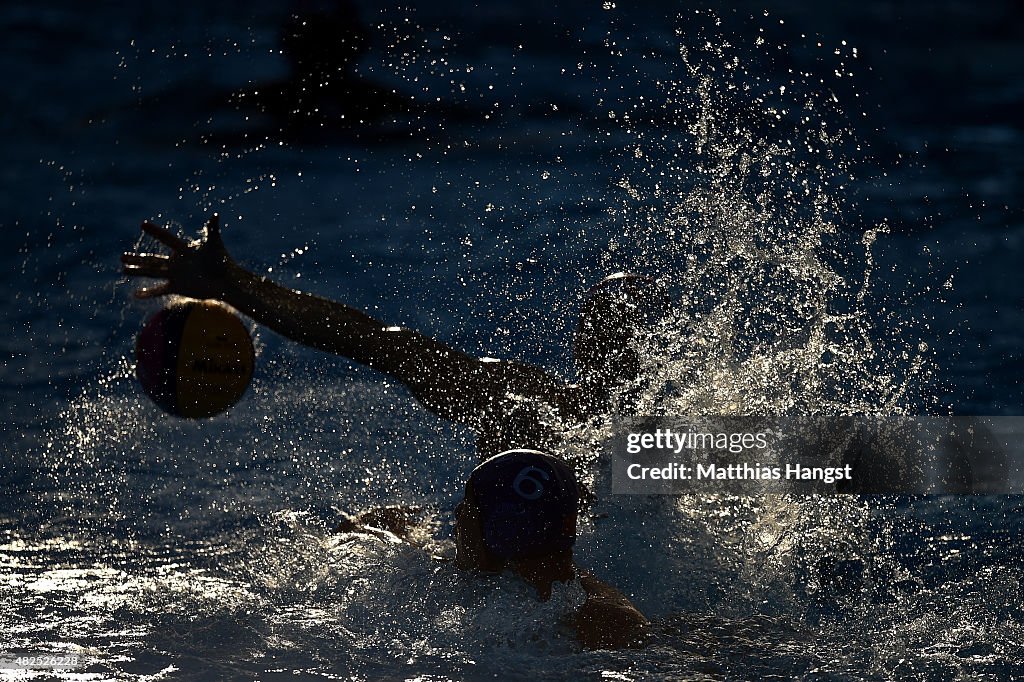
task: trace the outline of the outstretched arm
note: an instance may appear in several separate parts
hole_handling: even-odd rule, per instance
[[[335,301],[289,289],[246,270],[234,262],[227,252],[220,234],[218,215],[214,214],[206,225],[203,238],[189,243],[165,228],[146,222],[141,225],[143,230],[171,249],[171,254],[125,253],[122,257],[124,274],[167,280],[158,286],[137,291],[136,296],[146,298],[175,294],[194,298],[222,300],[246,315],[288,338],[312,347],[341,355],[391,375],[403,382],[431,410],[446,418],[468,421],[483,413],[502,390],[500,377],[485,363],[419,332],[386,325],[359,310]]]

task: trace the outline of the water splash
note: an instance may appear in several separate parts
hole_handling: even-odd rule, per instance
[[[873,279],[875,247],[888,228],[883,224],[864,226],[856,210],[857,170],[867,153],[831,85],[809,71],[793,71],[775,80],[757,70],[757,62],[771,59],[774,46],[760,36],[754,45],[736,43],[711,15],[701,33],[681,38],[675,72],[658,83],[662,101],[621,102],[628,152],[620,158],[619,198],[611,213],[625,228],[608,248],[624,266],[656,276],[678,292],[678,302],[640,350],[647,361],[649,391],[640,405],[649,412],[683,414],[892,414],[914,409],[922,403],[921,385],[934,370],[925,346],[902,330],[887,329],[895,320],[886,293]],[[856,52],[845,46],[835,49],[836,78],[853,76]]]
[[[607,259],[617,267],[652,275],[676,292],[676,303],[636,350],[645,363],[641,378],[622,392],[618,408],[622,413],[661,415],[889,415],[913,412],[930,403],[924,389],[936,371],[926,343],[913,336],[922,321],[897,308],[903,297],[876,280],[876,249],[883,247],[887,224],[865,224],[857,209],[858,176],[867,153],[835,88],[816,73],[794,69],[774,80],[757,68],[780,48],[762,35],[751,44],[726,33],[715,16],[708,14],[700,32],[680,39],[674,72],[658,82],[661,99],[618,100],[607,104],[627,141],[619,162],[618,198],[609,214],[624,229],[608,243]],[[864,607],[872,578],[893,573],[891,546],[881,543],[873,504],[854,497],[835,498],[690,496],[656,504],[612,501],[598,507],[627,529],[594,525],[595,544],[609,543],[617,554],[633,557],[630,570],[659,572],[662,582],[653,611],[674,613],[711,608],[716,614],[742,618],[770,613],[793,623],[812,623],[823,614]],[[853,77],[857,52],[844,44],[834,49],[835,79]],[[644,602],[643,585],[596,549],[593,556]],[[700,593],[687,588],[695,574],[718,586]],[[678,537],[700,538],[691,546],[679,546]],[[584,452],[592,443],[580,443],[573,452]]]

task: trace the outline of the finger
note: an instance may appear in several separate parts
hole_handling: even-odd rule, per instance
[[[212,213],[205,226],[207,237],[214,236],[220,237],[220,222],[218,213]]]
[[[127,265],[148,266],[167,265],[171,259],[167,256],[158,254],[138,253],[125,252],[121,257],[122,264]]]
[[[159,278],[168,278],[168,267],[159,265],[153,266],[147,265],[143,266],[129,265],[122,265],[122,273],[128,276]]]
[[[139,289],[134,292],[134,296],[139,299],[147,299],[171,294],[169,282],[164,284],[153,287]]]
[[[220,226],[219,214],[213,213],[208,220],[205,226],[205,235],[207,243],[212,243],[222,247],[223,243]]]
[[[169,230],[148,221],[144,221],[141,225],[141,229],[148,234],[177,252],[183,250],[187,247],[187,242],[183,239]]]

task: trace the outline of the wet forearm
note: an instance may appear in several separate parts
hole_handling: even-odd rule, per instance
[[[483,366],[475,359],[435,339],[415,331],[384,324],[355,308],[317,296],[292,290],[229,263],[227,268],[222,299],[249,317],[296,342],[345,357],[388,374],[403,382],[422,403],[441,416],[459,421],[474,420],[485,406],[493,389]]]
[[[224,301],[258,322],[294,341],[322,350],[342,355],[365,364],[374,364],[369,348],[384,331],[383,324],[355,308],[318,296],[289,289],[266,278],[250,272],[231,262],[227,267],[222,297]]]

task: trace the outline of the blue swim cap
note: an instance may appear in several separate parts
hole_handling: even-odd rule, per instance
[[[575,541],[579,489],[573,472],[563,461],[538,451],[521,449],[504,452],[481,463],[470,475],[468,488],[480,513],[482,535],[486,547],[494,556],[507,560],[531,558],[571,549]]]

